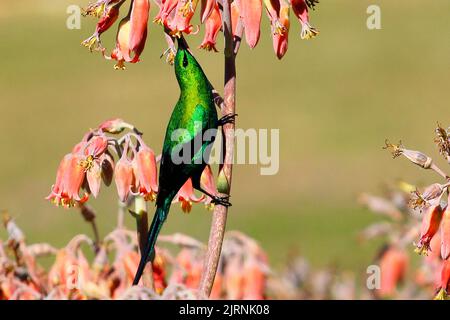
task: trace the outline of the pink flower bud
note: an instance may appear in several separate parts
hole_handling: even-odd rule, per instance
[[[131,125],[123,120],[119,118],[115,118],[117,119],[112,119],[105,121],[97,128],[105,132],[113,134],[118,134],[122,132],[127,128],[130,129],[134,129],[134,126]]]

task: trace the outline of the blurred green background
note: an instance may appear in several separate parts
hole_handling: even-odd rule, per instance
[[[280,172],[273,176],[260,176],[258,166],[235,165],[228,229],[239,229],[257,239],[270,254],[271,263],[278,267],[284,263],[288,252],[295,247],[316,266],[334,264],[359,272],[364,271],[374,255],[375,243],[358,245],[355,237],[360,229],[378,218],[359,206],[356,200],[360,191],[379,192],[383,184],[402,177],[412,182],[427,182],[435,178],[431,173],[419,171],[403,159],[394,162],[381,148],[386,137],[394,141],[402,139],[407,146],[424,151],[440,160],[432,143],[436,121],[448,126],[450,90],[450,2],[446,0],[410,0],[385,1],[323,0],[312,14],[312,24],[320,29],[321,35],[313,41],[300,41],[300,27],[293,16],[288,53],[281,62],[273,54],[269,25],[265,16],[260,44],[252,51],[244,44],[238,58],[238,126],[242,128],[280,128]],[[86,130],[109,118],[120,117],[134,124],[145,133],[144,138],[153,149],[160,151],[166,122],[179,95],[172,69],[159,58],[165,46],[160,28],[151,23],[146,49],[139,64],[129,66],[125,72],[115,71],[111,62],[106,61],[98,54],[91,54],[79,44],[94,31],[95,21],[90,18],[82,19],[82,30],[66,29],[67,7],[71,4],[87,5],[87,0],[1,0],[0,5],[0,124],[2,131],[0,138],[0,208],[9,209],[32,243],[46,241],[61,246],[78,233],[92,233],[76,211],[56,208],[44,200],[54,181],[56,169],[61,157],[79,141]],[[199,205],[187,216],[175,204],[163,233],[182,232],[207,240],[211,214]],[[116,222],[115,188],[103,188],[99,199],[90,201],[97,211],[101,235],[108,233]],[[194,50],[215,87],[219,88],[223,81],[223,55]],[[371,3],[380,5],[382,12],[382,30],[367,30],[367,8]],[[104,44],[111,49],[116,27],[104,37]],[[202,35],[187,38],[193,48],[200,44]],[[132,218],[127,216],[127,225],[133,226]],[[157,14],[153,4],[152,15]]]

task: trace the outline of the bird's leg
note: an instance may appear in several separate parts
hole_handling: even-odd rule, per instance
[[[218,120],[218,124],[219,126],[223,126],[224,124],[233,123],[235,122],[235,117],[239,115],[234,113],[232,114],[228,114],[224,116]]]
[[[203,189],[200,185],[200,179],[195,179],[193,176],[192,180],[194,189],[195,189],[205,194],[211,198],[213,200],[210,202],[216,205],[222,205],[226,207],[229,207],[233,205],[229,202],[229,196],[219,197],[220,196],[210,194],[209,192]]]

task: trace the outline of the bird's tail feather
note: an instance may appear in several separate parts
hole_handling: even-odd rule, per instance
[[[154,249],[158,235],[159,235],[161,228],[167,216],[169,207],[164,205],[157,208],[149,230],[146,247],[145,246],[145,251],[141,253],[141,258],[133,281],[133,285],[137,285],[139,282],[147,262],[148,258],[149,257],[154,254]]]

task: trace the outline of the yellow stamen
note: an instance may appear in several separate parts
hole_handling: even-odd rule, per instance
[[[85,160],[81,160],[79,163],[79,164],[85,171],[89,171],[93,168],[94,164],[94,157],[91,155],[89,155]]]
[[[194,8],[193,1],[191,0],[187,0],[185,4],[180,9],[180,10],[184,17],[187,17],[189,14],[194,12]]]
[[[104,3],[99,4],[95,3],[96,4],[89,4],[87,8],[83,9],[82,15],[85,16],[92,16],[98,18],[102,17],[104,15],[106,7],[106,4]]]
[[[422,256],[428,256],[428,254],[429,248],[426,246],[424,245],[420,247],[416,247],[414,251],[416,253]]]
[[[150,201],[152,202],[156,200],[156,193],[152,191],[144,197],[145,202],[146,201]]]
[[[433,299],[434,300],[449,300],[449,296],[447,294],[445,289],[443,288],[442,287]]]
[[[101,44],[100,38],[96,35],[95,34],[90,37],[82,42],[81,44],[86,47],[91,51],[89,52],[97,51],[101,51],[104,49],[102,45]]]
[[[273,28],[273,34],[276,35],[282,35],[286,33],[287,29],[279,20],[276,20],[275,24]]]
[[[170,34],[172,37],[181,38],[181,34],[183,33],[179,30],[173,30],[175,31],[171,31]]]
[[[117,70],[124,70],[126,69],[124,60],[120,60],[114,65],[114,69]]]
[[[311,39],[315,37],[319,34],[319,32],[318,30],[307,23],[302,23],[301,39],[307,40]]]
[[[398,144],[391,144],[386,138],[385,142],[385,146],[382,148],[390,151],[393,157],[394,158],[399,157],[403,152],[402,142],[400,140]]]

